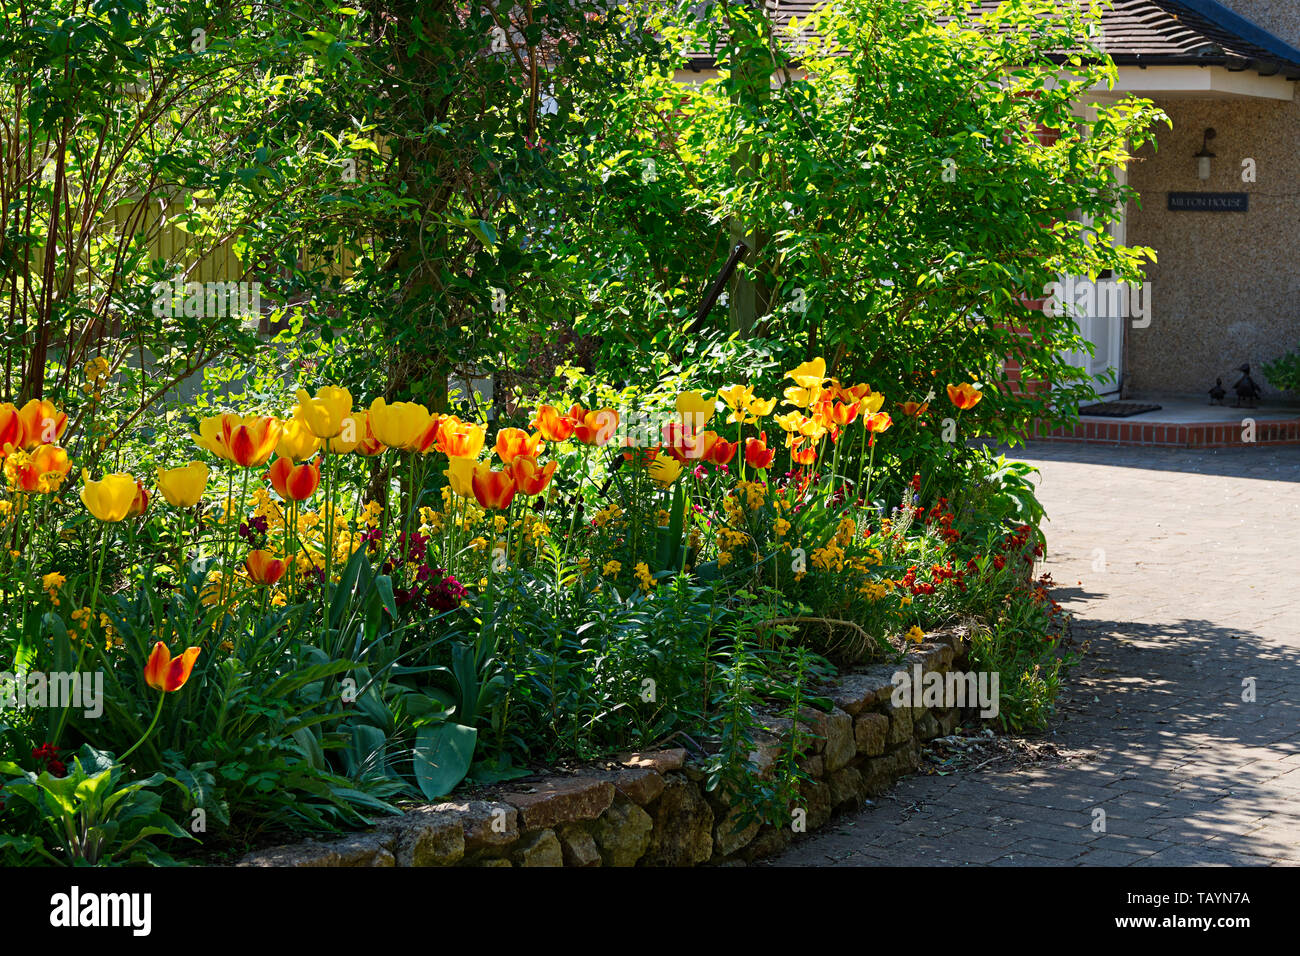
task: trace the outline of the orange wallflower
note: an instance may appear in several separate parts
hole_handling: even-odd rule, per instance
[[[266,474],[267,479],[278,494],[285,500],[303,501],[311,497],[320,484],[320,468],[315,459],[296,466],[290,458],[277,457]]]
[[[155,645],[144,669],[144,679],[149,686],[164,693],[177,691],[186,683],[191,674],[194,663],[200,652],[200,647],[190,647],[174,659],[164,643],[159,641]]]

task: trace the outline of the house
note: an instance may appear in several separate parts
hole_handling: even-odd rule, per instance
[[[1115,410],[1116,399],[1163,407],[1125,420],[1085,415],[1079,428],[1041,437],[1164,444],[1211,445],[1240,443],[1243,415],[1251,415],[1249,441],[1300,441],[1300,409],[1285,408],[1286,397],[1268,385],[1261,366],[1300,345],[1300,279],[1290,234],[1300,208],[1300,0],[1115,0],[1103,5],[1101,45],[1118,67],[1118,81],[1112,89],[1095,89],[1078,107],[1080,115],[1131,94],[1152,100],[1169,115],[1173,129],[1157,129],[1158,147],[1144,146],[1117,175],[1139,193],[1112,229],[1117,242],[1156,249],[1143,289],[1085,297],[1094,307],[1078,317],[1082,335],[1092,343],[1094,354],[1076,353],[1069,360],[1093,373],[1098,400]],[[1245,363],[1264,392],[1263,407],[1252,413],[1231,407],[1233,387]],[[778,28],[820,6],[818,0],[765,0]],[[716,75],[716,64],[707,53],[693,53],[677,76],[683,83]],[[1228,407],[1208,408],[1208,390],[1220,378],[1228,391]],[[973,14],[995,9],[1002,0],[969,0]],[[1062,277],[1062,287],[1043,293],[1073,289],[1071,277]]]

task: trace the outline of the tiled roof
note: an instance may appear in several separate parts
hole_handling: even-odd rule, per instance
[[[1300,79],[1300,51],[1213,0],[1114,0],[1102,13],[1102,47],[1118,65],[1158,66],[1183,65],[1223,66],[1235,70],[1253,70],[1266,75],[1280,73],[1290,79]],[[805,18],[821,0],[765,0],[779,25],[787,24],[793,17]],[[713,58],[706,53],[688,57],[690,69],[707,69],[714,65]],[[972,14],[995,9],[1002,0],[970,0]]]

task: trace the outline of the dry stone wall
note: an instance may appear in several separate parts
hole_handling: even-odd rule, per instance
[[[737,809],[719,793],[706,791],[703,772],[691,765],[682,749],[627,755],[613,768],[510,784],[485,795],[418,808],[368,831],[329,842],[294,844],[248,855],[238,866],[346,866],[656,866],[737,865],[781,851],[795,836],[791,825],[742,824]],[[955,708],[893,707],[893,675],[900,670],[944,673],[964,667],[969,645],[961,630],[929,634],[900,664],[879,664],[840,675],[832,686],[818,691],[835,702],[832,712],[806,711],[803,768],[811,778],[801,786],[806,831],[826,825],[834,813],[851,810],[886,791],[898,778],[919,768],[921,744],[953,731],[962,714]],[[762,772],[776,760],[792,729],[789,721],[771,717],[752,757]]]

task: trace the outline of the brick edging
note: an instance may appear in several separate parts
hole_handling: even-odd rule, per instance
[[[1136,421],[1091,419],[1081,420],[1075,426],[1059,427],[1046,432],[1038,425],[1027,437],[1034,441],[1107,443],[1111,444],[1185,448],[1205,448],[1300,444],[1300,418],[1276,420],[1255,420],[1253,441],[1244,441],[1245,427],[1239,422],[1156,423]],[[1242,408],[1242,421],[1252,417],[1252,409]]]
[[[687,762],[684,749],[626,755],[615,770],[595,769],[568,776],[548,776],[523,788],[518,781],[467,799],[420,807],[368,831],[325,842],[306,842],[250,853],[237,866],[679,866],[739,864],[779,852],[794,839],[793,826],[739,825],[738,812],[720,793],[704,791],[704,773]],[[808,711],[801,724],[817,738],[805,740],[802,767],[811,777],[801,787],[805,810],[802,823],[808,832],[825,825],[834,812],[850,810],[887,790],[897,779],[919,768],[921,743],[953,731],[961,716],[957,708],[893,707],[893,675],[900,670],[944,673],[965,661],[968,645],[964,630],[931,633],[899,663],[885,663],[848,672],[817,693],[833,699],[832,712]],[[762,772],[773,765],[789,736],[790,721],[768,717],[752,758]]]

